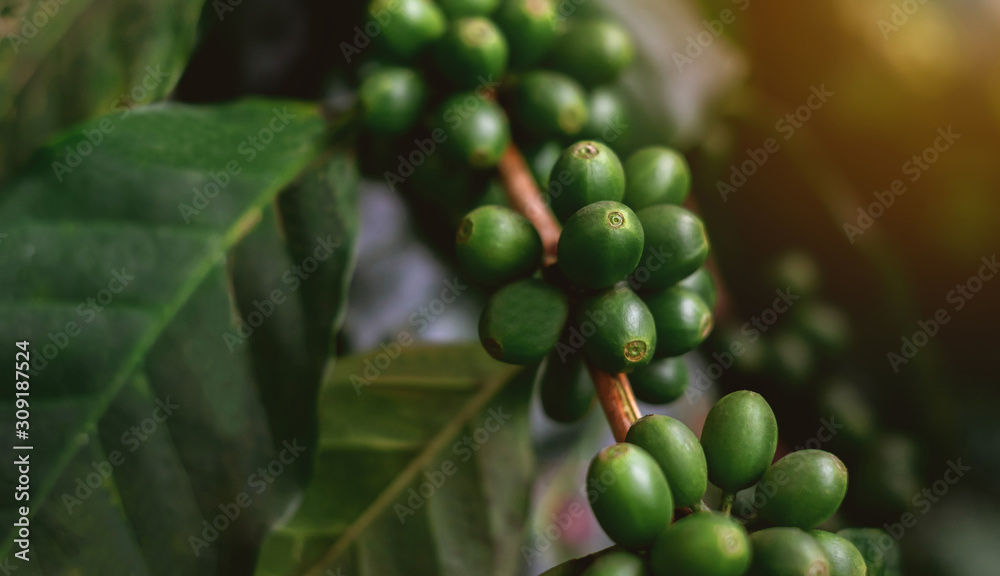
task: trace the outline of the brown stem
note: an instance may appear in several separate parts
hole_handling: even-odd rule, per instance
[[[544,250],[543,263],[546,267],[555,263],[558,243],[561,230],[560,225],[548,208],[543,200],[533,177],[523,157],[513,142],[508,147],[501,158],[498,168],[507,199],[512,208],[520,212],[532,222],[541,237]]]
[[[498,168],[508,203],[532,222],[541,237],[544,249],[543,264],[547,266],[555,264],[557,259],[557,249],[561,227],[546,205],[523,157],[515,144],[511,143],[500,160]],[[641,416],[626,374],[612,374],[597,369],[587,363],[599,399],[616,441],[623,442],[630,426]]]
[[[588,363],[587,366],[596,389],[597,395],[616,440],[623,443],[630,427],[641,415],[639,411],[628,380],[626,374],[612,374],[599,370]]]

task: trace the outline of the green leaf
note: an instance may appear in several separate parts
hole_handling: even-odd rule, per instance
[[[394,343],[365,356],[341,358],[324,382],[319,396],[320,442],[312,480],[295,515],[265,539],[256,571],[257,576],[342,574],[391,576],[399,574],[512,575],[520,573],[522,534],[527,511],[533,464],[528,427],[528,403],[536,370],[507,367],[488,357],[478,345],[400,348]]]
[[[0,197],[0,286],[0,342],[31,341],[31,483],[32,553],[39,562],[17,564],[24,573],[41,568],[45,573],[172,574],[249,573],[254,559],[248,550],[297,489],[291,477],[264,473],[297,440],[273,436],[245,351],[227,351],[224,333],[233,323],[225,263],[227,252],[260,220],[262,211],[318,154],[325,125],[313,106],[285,102],[251,101],[216,107],[150,106],[132,114],[109,139],[59,184],[49,167],[64,139],[42,150],[35,162]],[[244,492],[252,503],[193,556],[191,540]],[[11,528],[18,515],[12,498],[0,507],[0,523],[6,528],[0,558],[9,558],[15,550]],[[0,429],[14,430],[13,389],[0,402]],[[13,467],[1,467],[0,484],[12,494],[17,480]],[[0,450],[10,462],[16,457],[9,443]],[[103,462],[119,462],[108,475]]]
[[[181,76],[193,47],[203,0],[178,0],[153,2],[77,0],[9,0],[0,5],[7,12],[0,12],[0,182],[5,181],[16,166],[56,133],[77,122],[113,111],[111,130],[128,114],[130,108],[159,100],[171,91]],[[68,145],[76,147],[87,140],[80,130]]]
[[[355,245],[359,224],[357,201],[358,177],[352,154],[336,150],[326,162],[307,170],[295,184],[280,194],[273,208],[266,211],[261,223],[233,250],[230,264],[234,298],[241,320],[227,332],[228,349],[245,348],[250,350],[255,373],[268,414],[272,433],[281,438],[314,438],[316,434],[315,401],[333,335],[340,329],[350,280],[355,261]],[[303,481],[310,470],[314,445],[306,456],[295,461],[296,476]]]

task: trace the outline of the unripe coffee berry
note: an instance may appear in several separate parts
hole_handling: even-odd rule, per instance
[[[460,87],[466,89],[473,89],[492,78],[499,80],[506,70],[508,57],[508,45],[502,33],[489,19],[481,17],[466,17],[452,22],[447,32],[438,42],[435,48],[435,60],[438,67],[446,77]],[[489,89],[493,86],[481,86]]]
[[[630,372],[649,363],[654,355],[657,344],[656,331],[652,316],[644,303],[626,286],[617,286],[609,289],[582,302],[576,314],[575,328],[583,339],[583,351],[587,358],[595,367],[610,373]]]
[[[654,359],[651,363],[632,372],[629,379],[635,396],[640,401],[652,404],[667,404],[680,398],[688,388],[688,370],[686,364],[681,357]]]
[[[594,141],[580,141],[565,149],[560,156],[553,167],[549,180],[563,183],[557,194],[553,191],[550,195],[551,208],[559,220],[565,222],[576,212],[593,203],[603,201],[621,202],[625,188],[624,170],[616,154],[604,144]]]
[[[379,134],[397,134],[406,131],[416,123],[426,98],[427,88],[420,75],[414,69],[399,67],[383,67],[365,78],[358,89],[358,99],[360,106],[362,121],[366,129]]]
[[[646,450],[659,464],[670,486],[675,507],[691,507],[701,500],[707,488],[707,466],[705,456],[697,437],[685,424],[673,418],[662,415],[647,415],[636,421],[627,432],[626,441],[639,446]]]
[[[540,280],[534,279],[523,279],[504,286],[491,296],[483,310],[479,324],[479,334],[482,345],[490,355],[498,360],[514,364],[528,364],[539,362],[554,348],[563,329],[569,312],[568,300],[563,292]]]
[[[435,128],[444,140],[441,146],[455,158],[475,168],[488,168],[496,165],[510,142],[510,129],[505,113],[499,105],[494,102],[480,97],[473,92],[456,94],[445,101],[436,112],[434,120]]]
[[[810,529],[826,521],[837,511],[846,494],[848,482],[847,470],[841,460],[831,453],[821,450],[807,449],[790,453],[771,465],[763,475],[757,486],[755,500],[761,503],[758,514],[775,525]]]
[[[475,209],[464,217],[456,234],[455,247],[457,260],[462,268],[473,280],[487,284],[497,284],[531,274],[540,264],[542,245],[537,231],[528,219],[507,207],[491,205]]]
[[[797,528],[770,528],[755,532],[750,537],[752,549],[752,562],[749,574],[753,576],[830,576],[829,562],[819,544],[807,533]]]
[[[730,493],[749,487],[759,480],[770,464],[776,451],[778,436],[777,422],[769,405],[758,393],[744,390],[726,395],[716,403],[707,416],[702,431],[701,441],[707,461],[709,480],[724,491]]]
[[[682,518],[662,532],[652,547],[651,564],[655,576],[743,576],[750,565],[750,543],[745,530],[740,524],[727,516],[712,512],[700,512]]]
[[[660,204],[681,205],[688,195],[691,183],[690,169],[684,157],[676,151],[665,147],[655,146],[641,149],[633,154],[625,161],[626,187],[624,202],[636,210]]]
[[[706,261],[709,251],[709,243],[703,222],[694,214],[681,207],[661,204],[636,211],[645,232],[645,244],[641,259],[644,264],[649,264],[645,271],[648,278],[642,282],[641,290],[657,290],[670,287],[694,273]]]
[[[625,205],[608,201],[591,204],[581,209],[568,219],[559,240],[557,249],[558,265],[572,283],[582,288],[593,289],[605,288],[625,279],[638,263],[643,244],[643,230],[636,215]]]
[[[587,487],[592,509],[598,522],[612,540],[629,549],[642,549],[650,546],[658,534],[671,522],[673,515],[673,504],[669,485],[657,462],[643,449],[629,443],[619,443],[601,450],[592,461],[587,471]]]
[[[585,94],[582,88],[568,76],[550,71],[537,70],[526,73],[519,79],[514,91],[514,108],[515,118],[526,131],[543,138],[563,138],[577,135],[587,121],[588,113]]]
[[[645,294],[644,299],[656,323],[658,339],[657,357],[670,357],[679,356],[699,346],[708,336],[714,325],[711,311],[700,297],[695,293],[680,287],[673,287],[658,292]]]
[[[552,67],[569,75],[587,87],[612,83],[634,58],[634,49],[629,34],[617,24],[606,20],[584,20],[573,23],[567,31],[556,40],[547,60]]]

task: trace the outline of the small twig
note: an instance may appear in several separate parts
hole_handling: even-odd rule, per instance
[[[728,493],[724,492],[723,494],[721,506],[720,511],[728,517],[731,513],[732,508],[735,502],[736,494],[734,493]]]
[[[515,145],[511,143],[501,158],[498,168],[507,199],[512,208],[518,211],[531,221],[541,237],[544,250],[543,263],[546,267],[555,263],[558,243],[561,227],[543,200],[533,177],[523,157]]]
[[[587,366],[595,386],[598,398],[617,442],[624,442],[630,426],[641,416],[628,380],[625,374],[611,374],[595,368],[588,363]]]
[[[500,161],[498,168],[508,203],[532,222],[541,237],[544,250],[543,265],[555,265],[557,258],[557,247],[562,228],[546,205],[531,173],[522,155],[515,145],[511,142]],[[629,382],[625,374],[612,374],[598,370],[587,363],[599,399],[616,441],[623,442],[630,426],[641,416]]]

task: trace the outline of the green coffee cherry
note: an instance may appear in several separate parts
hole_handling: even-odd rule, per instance
[[[529,220],[513,210],[499,206],[485,206],[476,209],[466,215],[459,226],[455,241],[457,259],[463,270],[475,281],[493,285],[531,274],[539,266],[542,252],[542,245],[537,231]]]
[[[549,177],[553,167],[558,159],[562,151],[562,147],[556,141],[547,141],[537,146],[524,150],[525,158],[536,182],[543,193],[547,191],[549,187]]]
[[[639,446],[648,452],[659,464],[670,486],[675,507],[691,507],[701,500],[707,488],[707,466],[705,456],[697,437],[687,426],[678,420],[664,415],[647,415],[636,421],[627,432],[626,441]]]
[[[495,21],[507,38],[510,46],[510,62],[512,68],[523,69],[532,65],[546,53],[554,41],[559,30],[556,3],[552,0],[504,0],[503,4],[494,16]]]
[[[707,416],[703,428],[701,440],[708,466],[709,480],[724,491],[730,493],[749,487],[758,481],[770,465],[776,451],[778,436],[777,422],[769,405],[758,393],[744,390],[726,395],[716,403]]]
[[[616,154],[606,145],[593,141],[582,141],[574,144],[563,151],[553,167],[549,180],[564,183],[558,194],[551,194],[551,208],[560,221],[565,222],[576,212],[593,203],[603,201],[620,202],[624,193],[625,183],[624,171]]]
[[[789,526],[807,529],[813,528],[829,519],[837,511],[847,491],[848,477],[846,466],[834,455],[823,450],[807,449],[790,453],[771,465],[765,472],[757,485],[755,501],[764,503],[759,508],[759,516],[779,526]]]
[[[695,272],[706,261],[709,251],[709,243],[704,224],[697,216],[681,207],[669,205],[655,205],[636,211],[646,233],[644,249],[641,259],[644,264],[645,274],[635,279],[642,284],[642,290],[656,290],[669,287],[681,281]]]
[[[601,555],[580,575],[583,576],[647,576],[646,563],[641,556],[622,550],[615,550]]]
[[[657,345],[656,332],[652,316],[643,301],[626,286],[611,288],[582,302],[576,315],[575,326],[584,339],[583,352],[595,367],[610,373],[626,373],[650,363]]]
[[[368,13],[374,24],[380,27],[379,40],[389,51],[397,57],[406,60],[412,59],[424,48],[444,34],[447,26],[445,15],[435,3],[429,0],[373,0],[368,6]]]
[[[365,128],[377,133],[388,134],[396,134],[406,131],[415,124],[425,102],[427,89],[420,75],[413,69],[397,67],[383,67],[363,80],[358,91],[358,95],[362,119]]]
[[[594,407],[596,394],[593,384],[583,364],[583,354],[579,353],[560,355],[558,346],[556,350],[549,355],[540,384],[540,394],[543,410],[552,420],[562,423],[572,423],[581,419]]]
[[[450,18],[454,19],[473,16],[487,16],[494,12],[500,4],[500,0],[436,0],[436,2],[446,14]]]
[[[515,88],[514,99],[514,109],[516,118],[526,131],[542,138],[561,138],[578,134],[586,122],[588,115],[585,93],[581,87],[569,77],[555,72],[545,71],[532,71],[524,74],[519,80]]]
[[[622,97],[614,90],[607,88],[597,88],[592,90],[587,99],[588,111],[588,120],[578,136],[582,139],[600,140],[604,142],[618,144],[627,136],[631,121],[629,111]],[[626,182],[629,177],[626,170]],[[631,208],[636,208],[630,204]]]
[[[674,287],[657,292],[645,295],[644,299],[655,321],[658,340],[657,357],[670,357],[679,356],[697,347],[707,338],[713,327],[713,319],[711,311],[698,294],[683,288]]]
[[[863,557],[856,547],[849,540],[830,532],[817,530],[813,530],[808,533],[815,539],[822,549],[830,565],[830,576],[866,576],[867,568]]]
[[[651,554],[651,565],[655,576],[743,576],[750,565],[751,545],[745,530],[739,523],[725,515],[710,512],[692,514],[677,521],[661,533],[654,543]]]
[[[895,539],[882,529],[870,528],[847,528],[837,532],[837,535],[851,542],[862,555],[867,568],[866,576],[888,576],[901,568],[900,550]]]
[[[752,562],[749,574],[753,576],[830,576],[830,565],[820,545],[807,533],[797,528],[770,528],[755,532],[750,537],[752,549]]]
[[[574,23],[568,30],[555,41],[548,58],[551,66],[571,76],[587,87],[611,83],[634,59],[634,49],[629,34],[615,23],[604,20],[587,20]]]
[[[673,504],[669,486],[657,462],[643,449],[631,444],[619,443],[601,450],[592,461],[587,471],[587,486],[591,507],[598,522],[609,537],[617,543],[631,549],[647,548],[661,531],[671,522],[673,515]]]
[[[445,139],[442,145],[453,157],[462,161],[475,168],[488,168],[496,165],[510,142],[510,130],[506,116],[501,107],[493,101],[486,100],[473,93],[459,93],[446,100],[435,113],[435,129],[441,130]]]
[[[814,294],[819,288],[821,283],[821,273],[815,261],[806,253],[799,251],[791,251],[782,255],[771,265],[768,276],[768,284],[781,288],[788,288],[792,294],[803,296]]]
[[[812,344],[824,351],[831,353],[837,353],[843,351],[847,346],[850,336],[850,328],[847,317],[837,308],[824,302],[812,301],[807,301],[794,307],[792,315],[792,322],[794,329]]]
[[[498,81],[507,69],[508,46],[505,38],[498,28],[488,19],[480,17],[468,17],[453,21],[447,32],[438,42],[435,49],[435,58],[438,67],[446,77],[461,88],[472,89],[491,81]]]
[[[714,310],[716,298],[716,288],[714,280],[710,272],[703,266],[687,277],[680,281],[677,285],[697,293],[707,305],[710,310]]]
[[[560,236],[557,249],[558,265],[572,283],[582,288],[597,289],[605,288],[625,279],[638,263],[643,244],[643,230],[636,215],[626,206],[616,202],[605,201],[591,204],[581,209],[568,219]]]
[[[687,389],[688,383],[688,370],[685,362],[680,358],[661,358],[652,361],[646,366],[634,370],[630,376],[630,383],[635,396],[640,401],[652,404],[665,404],[673,402],[681,397]]]
[[[523,279],[504,286],[491,296],[482,313],[479,324],[479,334],[481,342],[488,353],[498,360],[514,364],[529,364],[541,361],[555,346],[565,324],[569,311],[568,300],[563,292],[538,279]]]
[[[635,210],[661,204],[681,205],[688,195],[691,184],[691,175],[689,167],[683,155],[670,148],[655,146],[641,149],[630,156],[624,164],[627,184],[624,202]]]

